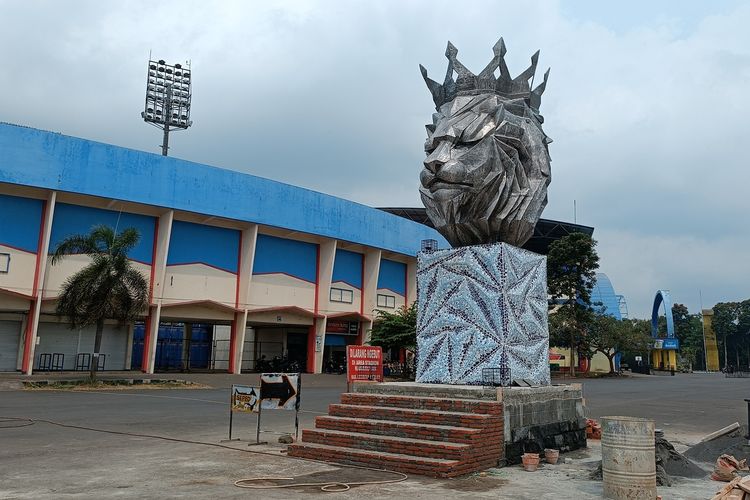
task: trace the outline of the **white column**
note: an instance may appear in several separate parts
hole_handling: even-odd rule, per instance
[[[407,307],[416,302],[417,298],[417,284],[416,280],[417,272],[417,263],[416,259],[409,258],[407,265],[407,287],[405,301]]]
[[[322,373],[323,353],[325,342],[325,335],[328,311],[330,310],[330,292],[337,245],[337,240],[327,240],[319,245],[318,275],[316,312],[321,313],[324,317],[317,319],[315,325],[315,342],[309,342],[307,346],[314,348],[319,341],[321,347],[320,351],[315,351],[314,356],[314,373]]]
[[[377,305],[377,288],[382,252],[377,249],[367,249],[364,255],[364,270],[362,294],[363,314],[372,318]],[[370,336],[369,331],[372,327],[372,321],[364,321],[362,327],[362,340],[363,344],[369,342]]]
[[[41,236],[38,250],[37,261],[36,282],[33,283],[34,291],[28,321],[25,338],[24,358],[22,365],[22,371],[27,375],[31,375],[33,371],[34,358],[42,299],[44,295],[43,285],[47,266],[48,258],[51,229],[54,215],[56,200],[56,191],[51,191],[48,196],[45,207],[45,216],[40,231]]]
[[[174,210],[168,210],[159,217],[157,235],[155,242],[156,247],[155,258],[151,265],[154,279],[151,295],[151,302],[146,320],[144,342],[144,352],[145,358],[142,363],[142,371],[149,374],[154,373],[157,342],[160,320],[161,306],[164,288],[169,245],[171,237],[172,224],[174,219]]]
[[[258,226],[254,224],[242,230],[241,235],[241,246],[240,267],[238,271],[238,278],[239,282],[237,302],[236,307],[240,310],[235,315],[232,330],[233,334],[230,347],[231,351],[230,358],[233,362],[229,369],[230,373],[241,374],[242,361],[244,350],[250,291],[258,231]]]

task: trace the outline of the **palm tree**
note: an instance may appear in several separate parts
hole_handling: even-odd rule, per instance
[[[128,259],[127,254],[139,242],[140,234],[136,228],[128,228],[117,234],[110,226],[99,225],[92,228],[88,235],[71,235],[58,244],[52,255],[52,265],[56,264],[67,255],[76,254],[86,254],[92,259],[91,263],[70,277],[64,282],[58,299],[56,311],[58,315],[68,317],[71,329],[96,325],[93,359],[90,366],[90,378],[94,380],[98,366],[100,348],[105,319],[115,319],[125,322],[134,320],[147,308],[149,300],[149,285],[142,273],[136,269]]]

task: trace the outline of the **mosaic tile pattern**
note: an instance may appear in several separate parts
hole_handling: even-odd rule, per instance
[[[470,246],[419,254],[417,276],[418,296],[417,343],[417,382],[482,385],[484,368],[500,368],[504,385],[518,379],[526,379],[542,385],[550,384],[548,353],[549,343],[547,317],[546,257],[503,243]]]

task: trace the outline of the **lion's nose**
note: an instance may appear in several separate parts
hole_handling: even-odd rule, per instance
[[[424,161],[425,167],[433,173],[437,173],[443,165],[450,160],[451,144],[447,142],[441,142],[430,154]]]

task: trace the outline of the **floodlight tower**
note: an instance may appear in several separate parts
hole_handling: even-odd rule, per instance
[[[162,155],[168,156],[170,130],[185,130],[193,124],[190,118],[192,76],[189,62],[184,68],[181,64],[169,65],[163,60],[149,60],[148,69],[146,98],[144,110],[141,114],[142,118],[148,123],[163,130]]]

